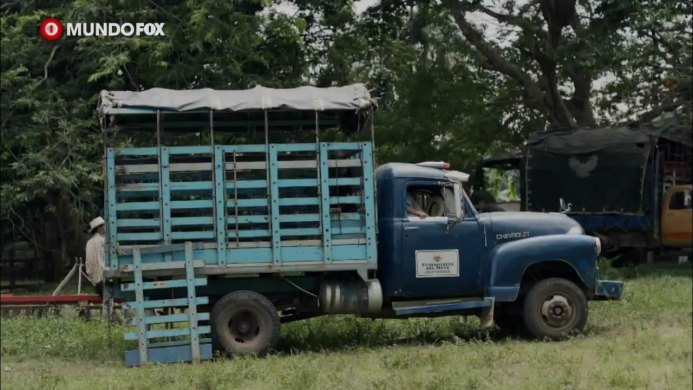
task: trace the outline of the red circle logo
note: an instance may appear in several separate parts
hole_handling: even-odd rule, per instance
[[[62,34],[63,30],[63,26],[59,20],[55,18],[46,18],[41,24],[39,29],[42,37],[47,40],[52,41],[58,39]]]

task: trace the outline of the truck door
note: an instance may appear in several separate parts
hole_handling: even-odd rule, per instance
[[[424,298],[470,296],[482,296],[483,289],[479,280],[480,268],[480,256],[483,243],[476,217],[469,211],[453,224],[455,201],[462,207],[461,186],[456,200],[452,183],[409,182],[402,198],[402,206],[401,275],[402,286],[401,297],[406,298]],[[412,214],[411,207],[429,214],[424,219]]]
[[[693,237],[693,209],[691,195],[692,195],[691,186],[676,186],[669,189],[665,194],[662,206],[662,243],[667,246],[677,247],[682,246],[690,247]]]

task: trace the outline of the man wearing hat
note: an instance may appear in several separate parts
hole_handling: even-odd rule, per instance
[[[95,284],[97,294],[103,296],[103,286],[104,288],[103,278],[105,246],[105,227],[104,229],[105,222],[103,218],[99,216],[91,221],[89,224],[89,233],[94,235],[88,240],[86,247],[86,253],[85,260],[86,271],[91,281]]]

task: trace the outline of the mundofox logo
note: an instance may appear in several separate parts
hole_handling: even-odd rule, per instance
[[[67,36],[81,36],[85,37],[98,36],[166,36],[163,30],[165,23],[67,23],[65,30]],[[47,18],[41,23],[40,32],[43,38],[47,40],[56,40],[62,35],[63,29],[63,25],[58,19],[52,18]]]

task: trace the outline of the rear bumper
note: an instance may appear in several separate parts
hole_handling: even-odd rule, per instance
[[[624,283],[620,281],[602,280],[598,280],[593,300],[619,300],[622,298],[624,289]]]

